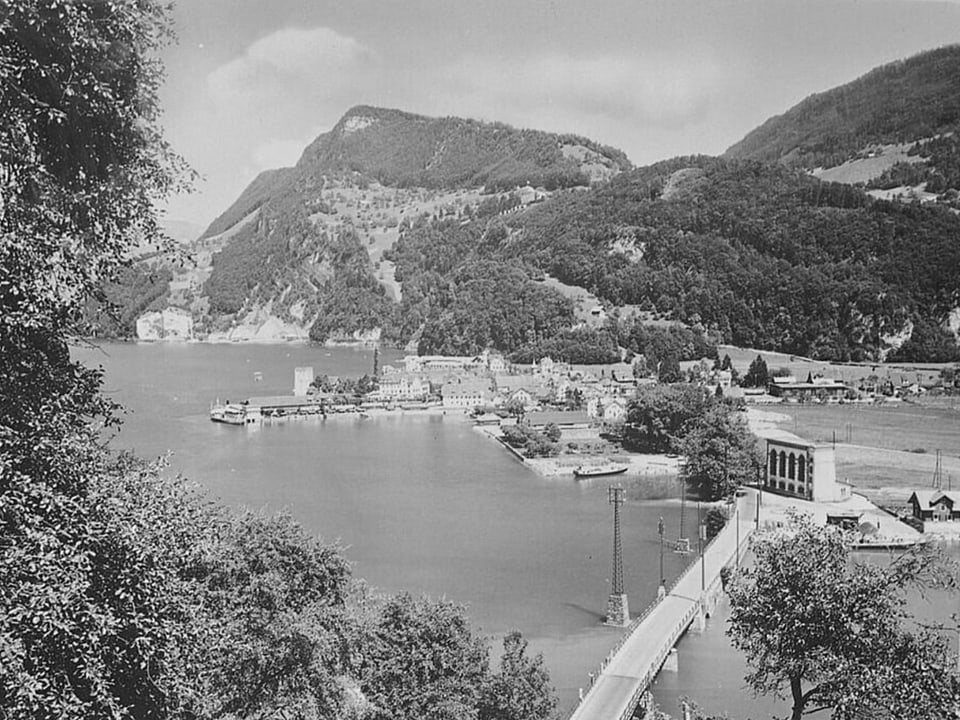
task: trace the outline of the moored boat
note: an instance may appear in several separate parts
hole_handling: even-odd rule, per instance
[[[210,411],[210,420],[217,422],[234,425],[242,425],[246,423],[246,409],[243,405],[229,403],[222,405],[214,405]]]
[[[610,464],[601,465],[588,467],[580,466],[574,469],[574,476],[578,478],[586,478],[615,475],[624,473],[628,470],[628,465]]]

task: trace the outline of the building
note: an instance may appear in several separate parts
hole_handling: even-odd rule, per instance
[[[769,430],[764,433],[766,448],[766,466],[763,489],[812,501],[825,502],[837,502],[850,497],[850,486],[836,480],[835,449],[830,445],[812,443],[791,433],[777,430]]]
[[[507,369],[507,364],[503,356],[497,353],[487,353],[487,365],[490,372],[495,373],[504,373]]]
[[[919,520],[936,522],[960,520],[960,493],[933,489],[916,491],[912,493],[908,501],[911,506],[913,517]]]
[[[625,422],[628,412],[627,404],[619,399],[614,399],[602,405],[602,418],[604,422],[608,423]]]
[[[541,430],[549,424],[554,424],[563,429],[573,429],[586,428],[591,425],[591,419],[584,411],[543,411],[541,412],[533,412],[526,415],[524,421],[528,425],[534,429]]]
[[[771,378],[768,388],[769,395],[786,400],[815,401],[835,402],[848,396],[850,389],[842,382],[827,378],[810,378],[805,382],[798,382],[794,376]]]
[[[443,409],[472,409],[485,406],[491,401],[490,382],[474,378],[459,378],[443,384],[441,391]]]
[[[511,392],[507,395],[505,405],[512,403],[517,403],[528,409],[537,407],[538,403],[530,391],[523,387],[519,387]]]
[[[376,393],[376,399],[388,401],[411,400],[425,400],[429,394],[429,383],[424,382],[419,376],[413,376],[399,373],[394,375],[382,376],[379,382],[379,389]]]
[[[296,367],[294,373],[294,395],[300,397],[305,397],[308,393],[311,386],[314,380],[314,367]]]

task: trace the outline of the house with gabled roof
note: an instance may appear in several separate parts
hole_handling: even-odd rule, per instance
[[[960,520],[960,492],[946,491],[937,489],[913,491],[908,501],[912,510],[913,517],[923,521],[943,521]]]

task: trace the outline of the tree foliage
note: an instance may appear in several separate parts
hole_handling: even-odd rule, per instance
[[[739,414],[724,403],[718,403],[708,409],[694,421],[680,443],[681,451],[685,457],[683,479],[695,487],[703,499],[715,500],[728,496],[737,486],[753,481],[759,461],[756,455],[756,440]]]
[[[838,720],[868,717],[949,718],[960,709],[960,683],[948,636],[908,624],[904,592],[911,587],[956,582],[951,572],[939,567],[935,556],[925,548],[916,548],[894,559],[889,565],[861,564],[851,558],[844,534],[835,527],[817,527],[809,519],[797,518],[787,531],[754,536],[755,565],[741,570],[730,586],[731,612],[729,633],[736,647],[745,652],[750,669],[746,681],[755,692],[780,696],[790,693],[793,720],[814,708],[827,707]]]
[[[952,239],[960,230],[960,218],[943,208],[875,201],[856,188],[821,182],[805,173],[763,162],[684,156],[621,174],[604,186],[579,194],[560,194],[507,220],[515,234],[508,247],[517,257],[568,284],[587,288],[612,305],[632,304],[652,313],[692,325],[698,322],[713,336],[734,344],[835,360],[875,358],[886,348],[881,338],[901,331],[912,316],[941,326],[955,305],[958,276],[943,271],[960,263],[960,250]]]
[[[624,427],[624,444],[641,452],[669,452],[679,450],[682,440],[694,425],[698,418],[714,405],[716,400],[702,388],[694,385],[678,384],[670,386],[660,385],[642,387],[638,390],[637,397],[630,403]]]
[[[761,355],[758,355],[751,363],[746,374],[743,379],[742,384],[747,387],[766,388],[769,381],[769,372],[766,363]]]
[[[529,657],[527,653],[527,643],[518,631],[512,630],[503,638],[503,653],[501,657],[499,671],[491,677],[483,692],[478,716],[479,720],[552,720],[557,705],[547,672],[544,668],[542,656]]]
[[[152,57],[170,33],[166,6],[145,0],[86,3],[24,1],[6,4],[0,18],[0,414],[0,713],[4,718],[121,719],[231,718],[288,714],[305,719],[356,716],[374,706],[383,715],[410,711],[409,717],[476,717],[489,676],[485,642],[471,632],[462,612],[444,603],[370,597],[351,579],[340,549],[308,536],[288,518],[231,513],[208,503],[187,483],[130,457],[112,457],[101,433],[113,421],[113,405],[100,394],[100,374],[71,361],[67,341],[81,327],[84,309],[124,266],[133,243],[157,236],[152,202],[180,183],[180,163],[165,146],[156,124],[159,69]],[[428,653],[439,665],[414,659],[406,650]],[[364,665],[371,657],[383,657],[384,664]]]
[[[474,714],[480,702],[483,684],[489,672],[487,647],[470,629],[461,607],[446,600],[435,601],[403,594],[387,600],[372,630],[372,636],[363,658],[361,667],[362,689],[375,703],[373,717],[401,720],[424,718],[454,720]]]
[[[166,570],[192,535],[188,528],[178,537],[175,490],[158,489],[157,517],[172,523],[157,528],[123,497],[152,490],[122,485],[126,471],[112,468],[99,448],[98,424],[109,421],[112,405],[99,394],[99,374],[70,361],[66,340],[79,326],[84,308],[119,271],[134,240],[158,237],[152,203],[179,185],[181,164],[163,142],[157,123],[158,67],[152,58],[170,34],[165,9],[151,2],[55,3],[25,1],[6,5],[0,21],[0,307],[0,705],[13,717],[174,717],[182,706],[189,665],[181,664],[169,632],[185,611],[178,599],[181,585]],[[119,482],[115,493],[104,490]]]

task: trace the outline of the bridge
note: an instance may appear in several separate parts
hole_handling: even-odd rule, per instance
[[[666,661],[677,642],[694,621],[702,622],[714,609],[720,590],[720,570],[734,561],[737,551],[741,552],[754,526],[753,519],[757,500],[754,494],[750,503],[748,498],[738,498],[739,522],[733,517],[706,548],[702,560],[698,556],[675,581],[665,596],[656,601],[628,626],[618,642],[591,676],[594,681],[570,716],[570,720],[629,720],[644,694]]]

